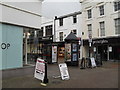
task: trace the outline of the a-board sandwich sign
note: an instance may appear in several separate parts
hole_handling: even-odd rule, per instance
[[[68,69],[66,63],[63,63],[59,64],[60,73],[61,73],[62,80],[69,80],[70,78],[68,71]]]
[[[96,67],[96,63],[94,58],[91,58],[91,63],[92,67]]]
[[[42,82],[43,82],[45,74],[45,61],[43,59],[37,58],[37,60],[35,70],[34,77],[40,80],[42,80]]]

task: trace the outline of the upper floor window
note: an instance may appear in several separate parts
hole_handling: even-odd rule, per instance
[[[92,24],[88,24],[88,37],[91,38],[92,38]]]
[[[63,18],[60,18],[59,21],[59,25],[62,26],[63,26]]]
[[[75,14],[73,17],[73,23],[77,23],[77,16]]]
[[[59,40],[62,41],[63,41],[63,32],[60,32],[59,35]]]
[[[100,22],[100,36],[105,36],[105,22],[103,21],[104,22]]]
[[[40,28],[42,29],[38,31],[38,37],[43,37],[43,27]]]
[[[114,2],[114,10],[116,11],[120,10],[120,1],[116,2]]]
[[[35,37],[35,33],[34,35],[35,31],[33,30],[29,30],[30,37],[29,35],[30,39],[31,38]]]
[[[118,19],[115,19],[115,34],[120,34],[120,18],[116,18]]]
[[[52,30],[53,26],[51,25],[45,27],[46,36],[51,36],[52,34]]]
[[[74,33],[76,35],[77,34],[77,30],[76,29],[71,31],[73,32],[71,33]]]
[[[88,19],[91,18],[92,18],[92,10],[90,9],[88,10],[87,11],[88,15]]]
[[[104,15],[104,5],[100,6],[99,5],[100,16],[103,15]]]

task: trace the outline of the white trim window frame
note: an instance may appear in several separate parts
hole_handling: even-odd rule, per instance
[[[115,33],[116,35],[120,34],[120,18],[116,18],[118,19],[114,19],[115,23]]]
[[[90,10],[87,10],[88,19],[92,18],[92,9],[88,9]]]
[[[119,11],[120,9],[120,1],[115,1],[114,4],[114,11]]]
[[[100,6],[99,7],[100,16],[104,15],[104,5],[102,5]]]
[[[105,36],[105,22],[103,21],[98,23],[100,24],[100,36]]]
[[[62,41],[63,41],[63,32],[59,32],[59,40]]]

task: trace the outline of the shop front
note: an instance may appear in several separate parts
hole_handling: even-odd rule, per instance
[[[91,57],[96,57],[94,58],[101,57],[99,58],[103,61],[112,60],[116,61],[120,61],[120,36],[116,36],[118,37],[111,37],[105,38],[93,39],[92,42],[92,46],[90,51]],[[89,44],[88,41],[89,40],[83,40],[84,47],[85,46],[87,46]]]
[[[40,47],[41,51],[41,58],[45,60],[47,60],[47,61],[50,65],[52,62],[52,48],[53,36],[48,36],[46,37],[41,37],[43,38],[39,39],[39,43],[41,43],[42,47]]]
[[[0,38],[1,36],[0,41],[0,48],[1,54],[0,54],[1,56],[0,59],[1,57],[0,62],[3,64],[0,66],[0,70],[14,68],[18,68],[23,66],[22,57],[22,53],[23,37],[23,28],[18,26],[5,24],[0,24],[0,26],[3,28],[0,28],[0,36],[1,34]]]

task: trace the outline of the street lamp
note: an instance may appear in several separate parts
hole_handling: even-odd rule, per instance
[[[27,42],[28,44],[27,39],[29,38],[30,34],[27,30],[25,33],[25,64],[28,64],[27,59],[27,50],[28,52],[27,47]]]

